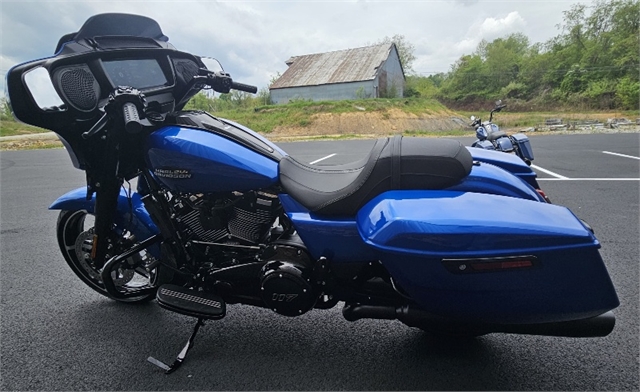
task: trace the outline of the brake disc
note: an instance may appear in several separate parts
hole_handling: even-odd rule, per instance
[[[95,280],[101,281],[101,275],[100,271],[95,269],[91,262],[91,255],[94,233],[93,227],[77,236],[75,244],[75,253],[81,267]],[[125,285],[127,283],[134,277],[134,271],[130,269],[118,268],[115,272],[117,276],[113,277],[113,281],[116,287]]]

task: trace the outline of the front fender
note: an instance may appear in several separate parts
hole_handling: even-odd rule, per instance
[[[160,231],[152,220],[143,203],[138,193],[132,192],[130,200],[125,191],[121,190],[118,198],[116,215],[113,220],[117,226],[122,228],[126,228],[136,235],[137,239],[140,241],[158,233]],[[61,196],[50,205],[49,210],[86,210],[89,214],[94,214],[95,200],[95,194],[91,199],[87,200],[86,195],[86,188],[82,187],[71,191]]]

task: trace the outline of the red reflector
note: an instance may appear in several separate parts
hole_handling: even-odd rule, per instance
[[[551,203],[549,198],[546,196],[545,192],[540,189],[536,189],[536,190],[541,197],[542,195],[542,197],[547,203]]]
[[[532,267],[533,265],[532,261],[528,260],[516,260],[514,261],[485,262],[471,263],[470,265],[473,270],[480,271],[503,270],[509,269],[526,268]]]

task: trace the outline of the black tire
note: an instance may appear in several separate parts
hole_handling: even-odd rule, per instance
[[[57,238],[60,249],[67,263],[76,275],[88,286],[95,291],[111,299],[127,303],[137,303],[150,301],[155,298],[155,291],[143,295],[126,298],[115,298],[108,293],[105,288],[100,277],[100,271],[93,268],[90,264],[79,258],[79,256],[85,248],[90,248],[90,243],[87,239],[93,224],[87,217],[94,217],[85,210],[62,210],[59,215],[57,223]],[[145,283],[140,283],[143,274],[130,270],[126,270],[116,282],[119,290],[125,291],[129,288],[140,288],[142,284],[151,285],[153,278],[150,274],[144,277],[148,281]]]

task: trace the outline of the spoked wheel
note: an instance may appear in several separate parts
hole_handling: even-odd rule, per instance
[[[107,292],[101,277],[101,270],[94,268],[90,262],[90,257],[92,246],[94,216],[83,210],[68,211],[64,210],[60,212],[57,224],[57,238],[62,253],[67,263],[78,277],[86,284],[100,294],[122,302],[142,302],[152,300],[155,296],[155,292],[124,298],[114,298]],[[157,279],[157,268],[148,271],[144,268],[155,262],[155,257],[143,250],[123,262],[123,266],[113,270],[112,278],[118,291],[125,293],[138,291],[145,288],[154,287]],[[130,237],[130,233],[125,232],[117,237],[121,240],[126,240]],[[136,269],[124,268],[128,265],[138,265]]]

